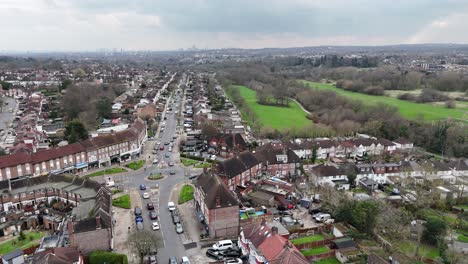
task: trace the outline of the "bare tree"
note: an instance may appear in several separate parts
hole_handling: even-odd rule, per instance
[[[129,237],[128,242],[131,247],[135,253],[139,256],[140,260],[140,263],[143,264],[144,262],[144,257],[149,255],[154,252],[157,252],[158,244],[160,239],[153,233],[142,231],[136,231],[132,233],[131,233]]]

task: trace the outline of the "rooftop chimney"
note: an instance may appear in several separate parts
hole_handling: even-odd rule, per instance
[[[95,220],[96,218],[96,229],[101,229],[101,217],[100,216],[96,216]]]

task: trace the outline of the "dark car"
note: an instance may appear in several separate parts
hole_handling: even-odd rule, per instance
[[[140,188],[139,186],[140,190],[146,190],[146,186],[142,184],[141,186],[140,184]]]
[[[147,209],[150,210],[154,210],[155,208],[154,209],[154,204],[152,203],[147,203]]]
[[[157,218],[157,213],[153,211],[149,213],[149,216],[151,220],[156,220]]]
[[[226,257],[233,258],[238,258],[242,255],[241,254],[239,251],[235,250],[227,250],[220,253],[224,256],[222,257],[228,258]]]
[[[178,215],[174,215],[172,216],[173,220],[174,225],[175,224],[180,223],[180,219]]]
[[[167,263],[172,264],[177,264],[177,258],[175,257],[170,257],[169,260],[169,262]]]
[[[164,145],[169,145],[169,142],[165,142]]]
[[[216,260],[222,260],[224,258],[219,251],[216,251],[212,249],[208,249],[206,253],[206,256]]]
[[[314,215],[312,214],[316,214],[321,212],[321,209],[317,208],[313,209],[309,209],[309,214]]]
[[[141,216],[142,215],[142,211],[141,208],[137,207],[135,207],[134,212],[135,216]]]
[[[170,175],[175,175],[177,173],[173,170],[171,170],[170,173]]]
[[[161,150],[164,150],[164,145],[162,145],[158,148]]]
[[[143,220],[142,216],[136,216],[135,219],[136,223],[141,222],[143,222]]]

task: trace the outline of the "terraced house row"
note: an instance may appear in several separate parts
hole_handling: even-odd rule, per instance
[[[147,127],[143,120],[137,118],[132,125],[126,130],[119,132],[96,136],[83,141],[56,148],[36,152],[31,154],[22,152],[0,157],[0,180],[6,180],[29,176],[37,176],[53,174],[70,173],[76,173],[85,171],[91,168],[105,166],[117,162],[125,161],[136,158],[140,155],[144,143],[147,139]]]

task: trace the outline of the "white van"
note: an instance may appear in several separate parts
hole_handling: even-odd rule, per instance
[[[316,216],[315,220],[318,222],[323,222],[329,219],[331,219],[331,215],[329,214],[321,214],[317,216]]]
[[[233,248],[233,242],[230,240],[222,240],[220,241],[219,241],[212,246],[213,250],[220,251],[221,251]]]
[[[115,185],[115,184],[114,180],[110,177],[106,178],[106,187],[114,187]]]

